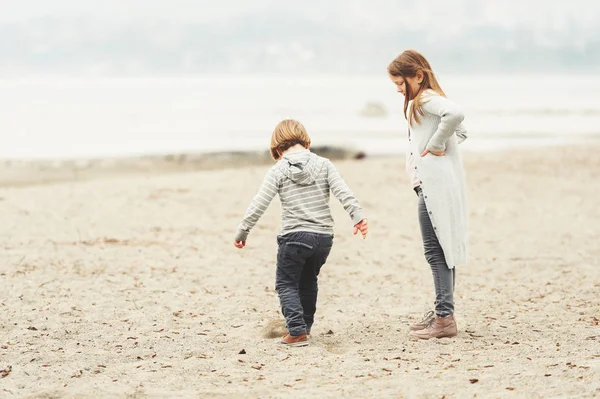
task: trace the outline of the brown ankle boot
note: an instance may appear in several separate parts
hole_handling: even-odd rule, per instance
[[[435,318],[435,315],[434,311],[430,311],[426,313],[425,314],[422,320],[418,322],[412,323],[409,327],[411,331],[415,331],[422,330],[426,328],[432,323]]]
[[[298,336],[292,336],[288,334],[284,336],[280,342],[283,345],[293,347],[297,347],[308,346],[307,334],[302,334]]]
[[[457,327],[454,315],[449,316],[443,318],[436,315],[432,323],[426,328],[421,330],[415,331],[410,331],[410,336],[421,339],[438,338],[449,337],[453,337],[457,335]]]

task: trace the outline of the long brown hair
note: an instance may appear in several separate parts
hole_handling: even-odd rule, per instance
[[[396,77],[401,77],[405,80],[406,94],[405,92],[404,115],[408,121],[407,111],[410,100],[413,100],[409,114],[410,114],[409,124],[412,126],[412,120],[419,124],[420,120],[419,115],[423,116],[422,103],[422,93],[426,90],[430,89],[445,97],[445,94],[437,80],[427,59],[421,54],[415,50],[406,50],[392,61],[387,68],[389,75]],[[418,71],[422,71],[424,77],[417,92],[412,95],[411,89],[406,81],[407,76],[411,78],[416,76]]]

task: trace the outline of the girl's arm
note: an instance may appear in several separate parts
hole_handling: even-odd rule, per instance
[[[455,132],[457,136],[459,144],[465,141],[468,137],[467,130],[465,126],[461,123],[460,123]]]
[[[458,105],[445,97],[437,95],[431,95],[426,98],[422,106],[423,111],[440,117],[441,120],[436,131],[427,144],[426,149],[433,152],[443,152],[445,149],[445,143],[455,132],[464,119],[464,114]]]
[[[239,226],[235,237],[235,241],[240,242],[245,242],[250,231],[255,225],[259,219],[264,213],[272,200],[279,190],[277,177],[273,167],[267,173],[258,192],[252,200],[246,212],[244,217]]]

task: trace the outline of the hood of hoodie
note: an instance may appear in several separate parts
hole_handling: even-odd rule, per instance
[[[297,184],[304,185],[309,185],[314,183],[324,164],[324,160],[308,150],[304,150],[302,151],[294,152],[284,155],[282,159],[282,163],[285,175],[291,180]]]

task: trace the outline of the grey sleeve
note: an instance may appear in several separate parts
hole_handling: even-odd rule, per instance
[[[267,173],[258,192],[252,200],[247,210],[243,219],[239,225],[235,237],[235,241],[245,241],[250,231],[255,225],[264,213],[279,190],[277,176],[275,171],[272,167]]]
[[[355,225],[366,218],[363,211],[354,195],[340,175],[334,165],[329,161],[327,161],[328,175],[328,183],[331,191],[351,217],[354,224]]]
[[[458,105],[445,97],[437,95],[433,95],[428,97],[422,106],[423,111],[440,117],[441,120],[436,131],[431,138],[426,147],[429,151],[444,151],[446,142],[455,132],[464,119],[464,114]]]
[[[459,144],[464,142],[468,137],[468,133],[466,128],[463,123],[460,123],[458,127],[456,129],[455,133],[457,136],[458,142]]]

